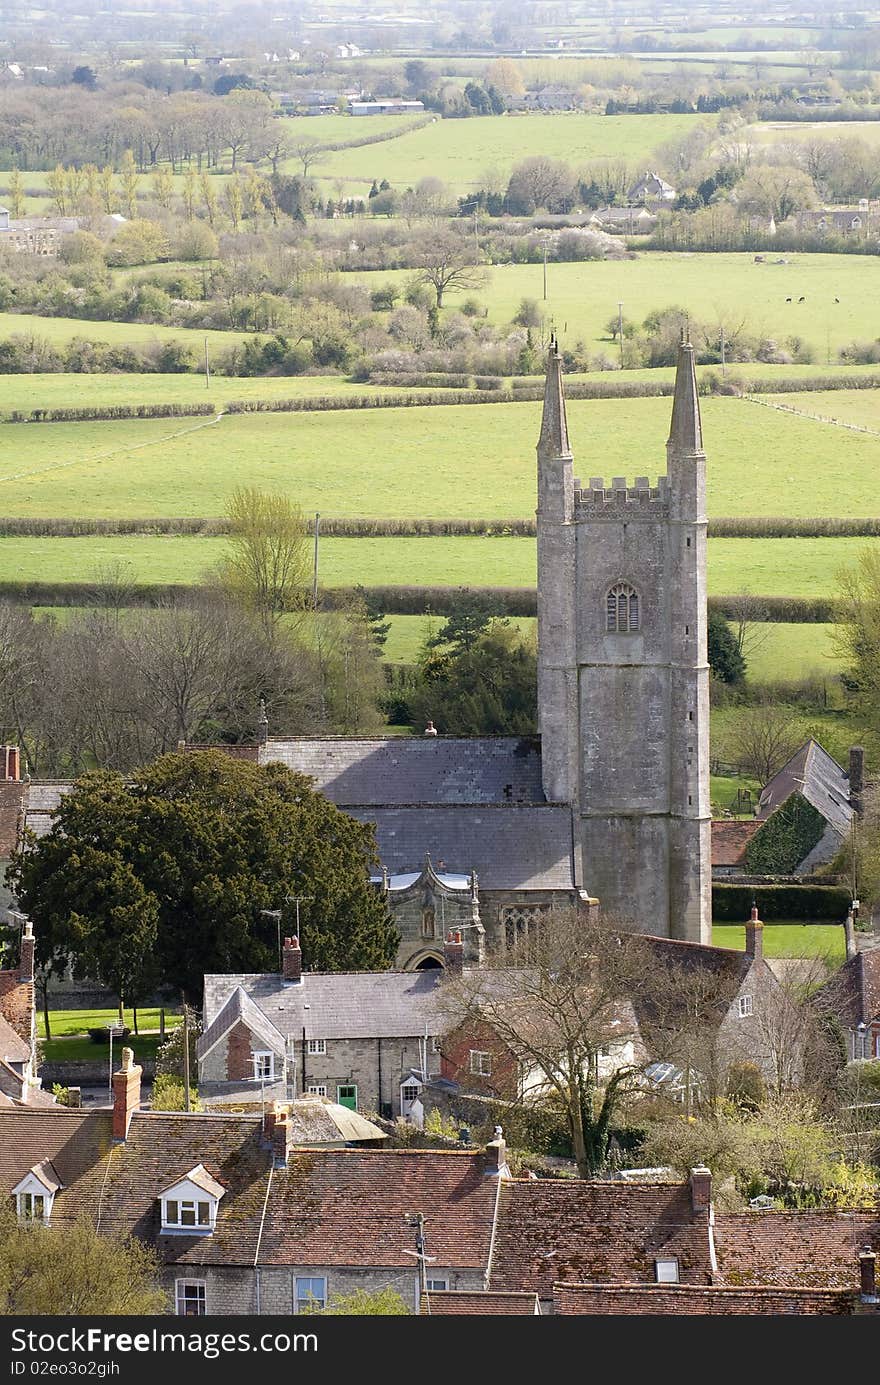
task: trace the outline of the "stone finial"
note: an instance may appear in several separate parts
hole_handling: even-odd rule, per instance
[[[257,722],[257,739],[259,744],[264,745],[268,742],[269,725],[267,715],[265,699],[261,697],[259,705],[259,716]]]
[[[567,424],[561,358],[555,336],[548,352],[541,428],[538,445],[539,455],[547,457],[569,456],[571,452]]]
[[[690,341],[685,339],[683,328],[681,343],[679,347],[674,390],[671,426],[667,447],[673,452],[680,455],[703,453],[701,422],[695,367],[694,349]]]

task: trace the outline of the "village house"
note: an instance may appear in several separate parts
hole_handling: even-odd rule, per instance
[[[876,948],[856,951],[851,934],[848,939],[848,957],[844,965],[812,996],[812,1002],[819,1011],[833,1016],[840,1025],[845,1037],[849,1060],[880,1060],[880,949]]]
[[[661,202],[670,203],[674,201],[677,195],[676,189],[667,182],[655,172],[647,171],[627,190],[627,200],[631,203]]]
[[[34,979],[35,940],[31,920],[23,920],[18,965],[0,972],[0,1108],[12,1105],[45,1105],[54,1103],[54,1097],[43,1091],[37,1071],[36,1018]]]

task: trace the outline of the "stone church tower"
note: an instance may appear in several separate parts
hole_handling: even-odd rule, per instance
[[[645,932],[698,942],[711,942],[711,871],[706,573],[707,560],[706,471],[692,346],[684,339],[679,349],[666,470],[653,488],[644,476],[628,486],[625,478],[591,478],[587,487],[574,478],[558,345],[550,346],[538,457],[538,697],[544,790],[547,800],[572,804],[579,884],[600,899],[604,912],[634,919]]]

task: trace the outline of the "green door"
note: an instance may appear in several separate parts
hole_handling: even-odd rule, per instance
[[[337,1103],[354,1111],[357,1111],[357,1086],[353,1084],[341,1084],[337,1086]]]

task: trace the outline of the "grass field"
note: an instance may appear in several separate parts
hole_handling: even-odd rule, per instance
[[[85,516],[218,515],[234,486],[246,483],[289,493],[306,509],[336,515],[516,517],[535,512],[535,447],[542,407],[534,403],[226,417],[218,423],[190,419],[0,426],[0,514]],[[703,403],[704,437],[709,456],[709,508],[711,515],[874,515],[880,440],[730,398],[708,398]],[[579,475],[656,475],[665,470],[664,445],[669,427],[669,399],[572,401],[567,412]]]
[[[118,1023],[118,1012],[114,1007],[88,1010],[50,1009],[49,1016],[52,1039],[76,1035],[85,1035],[90,1028]],[[138,1026],[141,1033],[152,1030],[158,1030],[160,1025],[160,1010],[156,1008],[138,1009]],[[165,1017],[166,1030],[181,1023],[181,1017],[166,1008]],[[43,1010],[37,1009],[38,1037],[45,1038]],[[125,1024],[133,1029],[133,1012],[127,1006],[124,1011]]]
[[[605,325],[617,314],[617,303],[622,301],[624,317],[639,324],[655,308],[679,307],[706,324],[724,321],[729,336],[743,321],[750,332],[779,341],[796,334],[810,344],[820,365],[836,358],[836,349],[853,340],[875,340],[880,318],[880,264],[875,257],[789,253],[785,264],[755,263],[752,253],[701,254],[682,252],[645,252],[632,259],[548,264],[548,299],[543,303],[543,265],[494,265],[482,290],[448,294],[443,301],[450,308],[473,296],[488,306],[491,321],[510,322],[524,297],[537,300],[559,331],[564,346],[582,340],[589,349],[617,357]],[[407,277],[407,271],[377,271],[354,276],[369,286]]]
[[[818,120],[789,122],[781,121],[758,122],[743,128],[738,137],[744,143],[766,143],[813,142],[817,140],[858,139],[875,146],[880,144],[880,121],[836,121]]]
[[[227,348],[247,335],[242,333],[166,326],[154,324],[108,322],[77,318],[43,317],[31,314],[0,313],[0,339],[16,334],[43,338],[55,345],[64,344],[75,338],[120,344],[143,344],[171,340],[186,341],[202,360],[205,337],[209,342],[209,350],[213,352]]]
[[[103,1061],[109,1074],[109,1044],[94,1043],[89,1037],[73,1036],[41,1041],[43,1060],[47,1063],[94,1061]],[[133,1047],[136,1060],[155,1059],[159,1043],[158,1035],[131,1036],[125,1043]],[[119,1040],[114,1040],[114,1067],[117,1067],[117,1057],[121,1046]]]
[[[393,537],[348,539],[328,538],[321,542],[319,572],[321,583],[331,587],[356,584],[534,586],[536,579],[536,546],[533,538],[479,537]],[[72,538],[8,537],[0,540],[0,580],[59,581],[91,580],[104,568],[120,563],[130,578],[139,582],[194,582],[221,557],[227,543],[222,539],[167,534]],[[834,595],[836,571],[867,545],[880,546],[880,539],[714,539],[709,542],[709,594],[731,595],[748,589],[751,593],[795,596]],[[822,667],[811,626],[801,626],[801,640]]]
[[[772,958],[803,957],[825,957],[836,967],[845,961],[845,942],[842,926],[831,924],[805,924],[792,922],[765,924],[763,936],[765,955]],[[712,930],[712,945],[745,951],[745,927],[738,925],[722,925],[714,924]]]
[[[693,116],[661,114],[648,118],[632,115],[610,116],[563,112],[552,115],[513,114],[469,120],[439,120],[395,139],[365,147],[337,151],[322,156],[310,172],[314,177],[332,183],[343,180],[349,192],[358,195],[368,190],[373,179],[385,179],[401,190],[427,176],[440,178],[458,193],[484,185],[488,176],[500,174],[505,182],[512,165],[533,154],[566,160],[575,168],[591,161],[619,158],[637,168],[647,163],[656,147],[685,133],[695,125]]]

